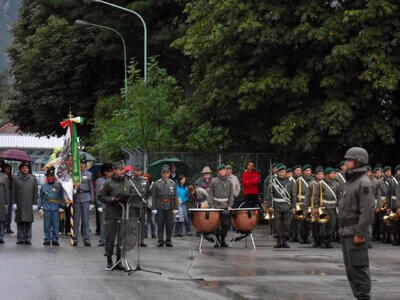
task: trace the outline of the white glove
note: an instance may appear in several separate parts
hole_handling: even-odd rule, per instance
[[[157,214],[157,210],[155,209],[153,210],[152,211],[153,214]]]
[[[96,210],[101,213],[103,212],[103,208],[101,207],[100,207]]]
[[[89,210],[92,211],[95,207],[95,205],[91,204],[90,203]]]
[[[12,208],[13,206],[13,210],[17,210],[17,204],[13,204]]]
[[[42,214],[44,214],[44,211],[42,207],[40,210],[39,208],[39,213]]]
[[[65,211],[64,210],[63,208],[59,208],[59,211],[60,213]]]
[[[32,205],[32,209],[35,211],[38,210],[38,205]]]

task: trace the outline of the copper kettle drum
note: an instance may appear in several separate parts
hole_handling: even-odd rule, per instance
[[[239,232],[250,232],[258,225],[259,219],[260,209],[258,208],[235,208],[230,211],[231,217],[231,221],[233,225],[234,228]]]
[[[221,221],[221,215],[224,209],[204,208],[194,208],[189,210],[192,224],[196,231],[200,233],[212,233],[216,231],[220,225]]]

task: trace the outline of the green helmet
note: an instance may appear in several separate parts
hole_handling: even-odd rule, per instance
[[[366,165],[368,163],[369,157],[368,153],[364,148],[358,147],[353,147],[349,149],[348,149],[344,157],[346,159],[353,159],[357,162],[362,165]]]

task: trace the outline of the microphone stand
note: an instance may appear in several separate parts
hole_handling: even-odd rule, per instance
[[[143,196],[135,185],[131,177],[128,176],[129,181],[141,199],[141,200],[143,204],[139,208],[139,217],[137,222],[138,224],[137,244],[138,249],[137,254],[137,263],[135,268],[128,271],[130,276],[133,273],[139,272],[140,271],[155,274],[161,275],[162,273],[161,272],[153,271],[146,269],[144,269],[141,265],[140,260],[141,262],[141,246],[142,228],[143,208],[146,207],[147,203]]]

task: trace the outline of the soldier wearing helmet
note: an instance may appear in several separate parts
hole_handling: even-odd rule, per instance
[[[370,277],[368,250],[369,229],[371,224],[371,204],[374,200],[372,183],[366,175],[368,169],[364,166],[368,163],[368,153],[365,149],[358,147],[352,147],[347,151],[345,155],[347,171],[345,174],[346,181],[343,192],[339,201],[339,228],[342,240],[344,263],[348,279],[354,296],[358,299],[370,299],[371,282]]]

